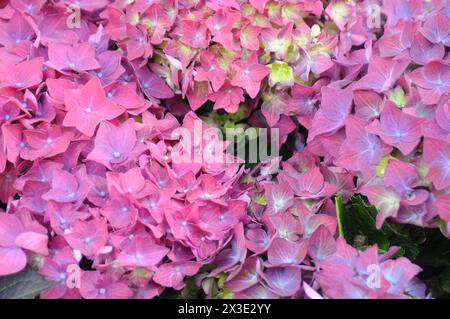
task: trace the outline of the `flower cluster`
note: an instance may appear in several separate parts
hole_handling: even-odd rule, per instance
[[[56,284],[41,294],[41,298],[154,298],[168,289],[185,291],[187,277],[208,297],[263,298],[387,298],[426,297],[425,287],[415,276],[422,270],[404,257],[394,259],[395,247],[381,254],[375,245],[361,253],[336,236],[337,220],[332,197],[339,196],[346,201],[355,194],[364,195],[378,210],[376,225],[380,229],[386,220],[426,227],[438,227],[450,238],[450,18],[446,1],[396,0],[248,0],[58,0],[10,0],[0,10],[0,201],[6,204],[6,211],[0,213],[0,275],[15,274],[31,262],[45,279]],[[278,142],[290,154],[265,160],[250,168],[226,152],[228,142],[210,134],[196,138],[199,123],[201,132],[219,127],[211,113],[227,115],[227,124],[279,129]],[[174,161],[180,157],[207,152],[209,161]],[[179,129],[195,137],[186,149],[186,138]],[[75,285],[69,285],[70,268],[75,270]]]
[[[378,257],[376,245],[361,253],[349,245],[340,237],[336,243],[335,252],[327,258],[323,260],[318,260],[317,263],[321,269],[316,273],[316,277],[320,286],[327,296],[334,298],[348,298],[346,299],[369,298],[373,299],[378,298],[404,298],[408,296],[423,297],[425,290],[425,286],[414,278],[421,270],[418,266],[414,265],[404,257],[400,257],[394,260],[388,259],[395,252],[391,251]],[[316,297],[313,292],[312,296]]]

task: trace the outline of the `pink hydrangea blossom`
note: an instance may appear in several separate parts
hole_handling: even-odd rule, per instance
[[[42,292],[39,298],[83,298],[87,299],[154,298],[168,291],[186,292],[194,284],[204,297],[265,298],[426,298],[425,286],[416,278],[422,269],[403,256],[395,258],[396,246],[383,253],[376,244],[357,248],[346,243],[333,199],[340,197],[346,204],[355,194],[377,208],[376,228],[382,229],[386,222],[438,229],[450,239],[450,117],[449,14],[444,1],[207,0],[203,1],[10,0],[1,2],[0,19],[0,276],[17,273],[29,264],[55,286]],[[258,153],[257,164],[228,149],[232,142],[221,137],[228,130],[233,130],[236,139],[249,144],[269,131],[267,140],[281,152],[267,158]],[[67,267],[79,265],[81,287],[67,287]],[[368,5],[379,6],[379,26]],[[80,16],[73,20],[69,8],[76,8]],[[378,282],[371,281],[373,271],[379,271]]]

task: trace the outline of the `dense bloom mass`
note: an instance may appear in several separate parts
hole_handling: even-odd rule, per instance
[[[398,257],[399,247],[382,250],[376,244],[361,251],[347,244],[339,231],[334,196],[347,200],[357,193],[377,208],[376,226],[379,230],[387,221],[441,229],[443,234],[450,238],[450,13],[446,1],[392,0],[239,0],[73,1],[14,0],[0,2],[0,200],[4,205],[0,215],[0,275],[16,274],[30,262],[53,287],[42,292],[40,298],[154,298],[169,290],[184,290],[188,281],[208,297],[233,298],[426,298],[426,289],[416,276],[422,270],[405,257]],[[246,167],[244,159],[221,161],[229,142],[218,139],[220,129],[277,128],[276,142],[283,154]],[[66,281],[73,266],[78,267],[79,285],[68,285]],[[200,160],[174,161],[174,157],[191,159],[201,153]]]

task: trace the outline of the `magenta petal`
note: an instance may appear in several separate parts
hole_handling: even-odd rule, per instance
[[[271,244],[268,250],[268,261],[271,265],[278,266],[293,264],[300,264],[306,256],[307,250],[307,244],[304,242],[292,242],[285,239],[280,238],[276,238]]]
[[[139,237],[129,246],[125,250],[121,252],[118,257],[120,265],[128,267],[146,267],[153,266],[160,262],[165,255],[169,252],[169,249],[167,248],[153,243],[147,239]]]
[[[48,236],[44,234],[32,232],[27,232],[27,231],[22,233],[15,238],[15,244],[21,248],[35,252],[39,254],[46,255],[48,254],[47,241],[48,243]]]
[[[7,247],[15,247],[15,239],[19,234],[23,232],[24,227],[21,221],[14,215],[0,213],[0,246]]]
[[[292,295],[300,289],[301,281],[301,270],[297,267],[292,266],[288,267],[283,267],[269,268],[264,272],[263,277],[267,283],[268,287],[272,292],[281,296],[288,296]]]
[[[353,95],[351,91],[324,87],[322,90],[322,106],[315,115],[312,122],[311,131],[308,137],[308,140],[312,140],[319,135],[333,132],[342,127],[346,118],[350,111],[352,103]]]
[[[21,270],[26,267],[27,259],[25,253],[19,248],[9,247],[11,248],[4,247],[0,247],[0,276],[8,275],[19,272]]]
[[[314,232],[309,241],[309,246],[308,251],[311,257],[317,260],[321,260],[325,259],[329,256],[334,253],[336,249],[336,245],[335,240],[330,232],[326,227],[322,225]]]

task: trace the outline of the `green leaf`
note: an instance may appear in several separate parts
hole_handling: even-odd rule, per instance
[[[278,61],[270,65],[271,69],[271,72],[269,76],[269,82],[270,82],[272,86],[278,83],[282,84],[283,85],[291,85],[294,81],[294,77],[293,70],[287,63]]]
[[[366,205],[363,199],[359,196],[352,197],[347,208],[337,196],[336,200],[336,206],[339,230],[339,234],[345,238],[350,244],[357,248],[362,249],[377,244],[381,252],[386,251],[392,246],[400,246],[405,255],[413,261],[420,252],[418,243],[416,243],[412,237],[409,229],[403,225],[399,225],[389,221],[385,221],[381,229],[376,229],[376,221],[377,209],[373,206]]]
[[[396,86],[395,88],[390,91],[389,90],[388,96],[389,100],[396,104],[398,106],[397,107],[401,108],[405,106],[406,104],[406,98],[405,93],[402,88],[401,86]]]
[[[450,248],[449,239],[443,236],[439,229],[435,228],[436,229],[427,229],[423,230],[426,239],[420,246],[421,251],[414,262],[420,266],[423,270],[419,275],[419,277],[426,285],[434,298],[450,298]]]
[[[260,205],[264,205],[263,206],[267,205],[267,202],[265,197],[264,194],[257,194],[252,198],[254,202]]]
[[[195,281],[195,277],[187,277],[185,280],[185,286],[182,290],[180,296],[181,298],[186,299],[197,299],[200,297],[200,293],[201,293],[200,287],[197,286]]]
[[[238,109],[235,113],[228,113],[229,118],[234,122],[238,122],[244,120],[246,116],[247,111],[247,107],[245,104],[241,104]]]
[[[220,273],[217,277],[217,284],[219,289],[223,289],[225,282],[226,278],[227,280],[228,275],[225,273]]]
[[[55,282],[48,282],[35,271],[30,266],[20,272],[12,275],[0,277],[0,299],[33,299],[37,297],[43,290],[50,288],[55,285]]]
[[[441,280],[441,286],[443,291],[450,294],[450,268],[448,268],[443,272]]]
[[[392,158],[389,154],[388,156],[384,156],[380,161],[375,167],[375,172],[377,176],[382,177],[384,176],[387,165],[389,161]]]
[[[450,248],[449,239],[443,236],[439,230],[440,229],[425,229],[426,240],[422,246],[421,244],[421,252],[417,258],[417,262],[423,267],[427,268],[432,267],[437,267],[450,268]]]
[[[219,299],[233,299],[234,296],[232,291],[230,289],[226,288],[225,288],[217,294],[216,298]]]
[[[343,220],[344,218],[342,214],[343,214],[344,207],[343,204],[342,199],[340,196],[336,196],[335,201],[336,212],[338,220],[338,232],[340,237],[344,237]]]

